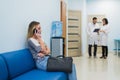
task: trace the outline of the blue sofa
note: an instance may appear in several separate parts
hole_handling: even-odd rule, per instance
[[[27,49],[22,49],[24,50],[20,50],[9,52],[5,52],[7,53],[0,54],[0,80],[67,80],[67,74],[63,72],[50,72],[39,70],[36,68],[35,63],[29,50]]]

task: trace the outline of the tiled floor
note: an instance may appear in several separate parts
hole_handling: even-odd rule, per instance
[[[111,53],[110,53],[108,58],[106,59],[102,59],[98,58],[102,55],[98,54],[98,56],[95,60],[95,58],[88,58],[88,55],[80,57],[76,57],[72,59],[74,59],[75,66],[76,64],[77,78],[79,80],[120,80],[120,57],[118,57],[115,55]]]

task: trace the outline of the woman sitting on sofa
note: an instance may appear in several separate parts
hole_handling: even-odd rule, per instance
[[[29,24],[27,39],[28,39],[28,46],[32,54],[34,59],[35,59],[36,65],[38,69],[45,70],[47,69],[47,61],[49,57],[50,56],[45,56],[48,55],[50,53],[50,49],[45,44],[41,36],[41,27],[39,22],[33,21]],[[73,63],[72,69],[72,73],[68,73],[68,76],[69,80],[77,80],[76,73],[75,65]]]

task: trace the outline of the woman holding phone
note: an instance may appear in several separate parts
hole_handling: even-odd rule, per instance
[[[102,50],[102,56],[99,58],[103,58],[106,59],[108,56],[108,43],[107,45],[108,41],[108,36],[110,29],[110,27],[109,27],[107,18],[104,18],[102,19],[103,25],[101,28],[99,32],[101,36],[101,40]]]
[[[47,61],[49,57],[50,56],[45,56],[48,55],[50,53],[50,49],[45,44],[41,36],[41,28],[40,23],[36,21],[32,21],[29,25],[27,38],[28,40],[28,46],[31,52],[36,63],[36,67],[41,70],[45,70],[46,72],[47,68]],[[68,73],[68,79],[71,80],[77,80],[76,73],[75,65],[73,63],[72,68],[72,73]]]

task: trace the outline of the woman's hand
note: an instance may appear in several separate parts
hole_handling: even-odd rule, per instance
[[[105,33],[104,29],[103,32]]]
[[[46,45],[46,55],[50,54],[50,50]]]
[[[39,33],[35,33],[37,39],[40,40],[41,38],[41,34]]]
[[[42,53],[38,53],[38,56],[42,57],[46,56]]]
[[[100,30],[100,32],[104,32],[105,34],[105,31],[104,30]]]
[[[44,56],[49,54],[50,53],[50,49],[47,47],[42,39],[40,34],[36,33],[36,36],[41,47],[41,51],[43,55],[44,53]],[[40,56],[42,56],[41,53]]]
[[[44,52],[45,50],[45,46],[44,42],[41,37],[41,34],[40,33],[36,33],[35,35],[37,39],[37,40],[39,43],[41,47],[41,51]]]

